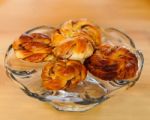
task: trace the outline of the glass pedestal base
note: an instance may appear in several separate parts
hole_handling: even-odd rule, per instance
[[[96,103],[88,105],[77,105],[73,103],[73,104],[68,103],[70,104],[58,103],[50,103],[54,108],[60,111],[76,112],[83,112],[89,110],[99,104],[100,103]]]

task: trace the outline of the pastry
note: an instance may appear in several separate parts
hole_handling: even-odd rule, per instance
[[[86,58],[92,55],[94,50],[97,45],[100,45],[101,41],[101,33],[99,28],[95,25],[91,23],[85,19],[81,19],[74,21],[72,20],[68,21],[63,24],[56,30],[51,34],[51,38],[52,40],[51,44],[54,48],[54,50],[53,51],[55,56],[60,58],[67,59],[77,60],[84,61],[85,59]]]
[[[67,60],[69,61],[58,60],[56,61],[52,61],[48,63],[48,64],[44,66],[41,77],[43,81],[42,82],[43,87],[49,90],[58,90],[68,88],[72,88],[76,86],[79,82],[84,80],[86,76],[87,72],[86,73],[86,69],[79,61]]]
[[[92,55],[94,50],[94,49],[91,43],[86,37],[82,36],[77,36],[79,37],[72,38],[74,39],[59,45],[55,47],[53,51],[55,56],[60,58],[67,59],[78,60],[82,61],[86,58]]]
[[[99,78],[103,80],[115,80],[130,79],[134,77],[135,76],[138,69],[138,61],[135,55],[127,49],[122,47],[116,46],[107,45],[103,45],[99,47],[100,48],[96,50],[92,56],[86,59],[84,63],[86,67],[89,71],[91,73]]]
[[[16,40],[13,44],[13,48],[15,52],[16,57],[20,59],[22,59],[26,61],[33,62],[43,62],[51,60],[54,58],[52,54],[52,47],[50,46],[51,40],[49,37],[43,34],[39,33],[33,33],[29,35],[25,34],[21,35],[19,39]]]
[[[77,20],[71,20],[67,21],[63,24],[51,34],[52,44],[51,42],[52,46],[57,46],[67,41],[73,40],[71,39],[74,37],[79,36],[84,34],[85,35],[90,38],[91,42],[95,45],[99,45],[101,42],[101,32],[98,26],[97,26],[90,22],[86,19],[81,19]]]

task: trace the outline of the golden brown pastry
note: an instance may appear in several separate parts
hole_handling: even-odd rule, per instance
[[[24,34],[20,36],[20,38],[13,43],[13,48],[15,52],[16,57],[22,59],[26,61],[33,62],[41,62],[48,61],[52,59],[53,59],[52,50],[51,46],[50,48],[51,39],[47,36],[43,34],[39,33],[33,33],[29,35]]]
[[[82,35],[81,34],[86,36],[90,38],[91,42],[95,45],[99,45],[101,42],[101,32],[98,26],[97,26],[90,22],[86,19],[81,19],[77,20],[71,20],[67,21],[63,24],[61,25],[59,29],[55,30],[51,35],[52,42],[52,46],[57,46],[67,41],[73,40],[71,38],[78,36]]]
[[[82,61],[86,58],[92,55],[94,50],[94,49],[90,41],[88,40],[83,36],[81,36],[73,38],[73,40],[66,42],[55,47],[53,51],[56,57],[62,58],[65,59],[79,60]]]
[[[116,46],[115,47],[110,45],[102,45],[104,46],[100,46],[99,49],[95,51],[95,52],[92,56],[85,60],[85,63],[84,63],[88,70],[94,75],[104,80],[113,80],[118,79],[116,80],[128,79],[132,78],[135,76],[138,69],[138,61],[135,55],[132,53],[127,49],[122,47]]]
[[[44,66],[42,73],[42,75],[41,76],[43,81],[42,82],[43,87],[49,90],[57,90],[62,89],[75,87],[79,82],[85,79],[87,72],[86,73],[86,68],[78,61],[68,60],[70,61],[64,61],[60,60],[58,61],[52,62],[52,61],[48,63],[48,64]]]
[[[92,55],[94,50],[97,45],[100,45],[101,41],[101,33],[99,28],[95,25],[91,23],[85,19],[80,19],[75,21],[71,20],[66,22],[60,26],[60,28],[53,32],[51,35],[52,42],[51,45],[55,47],[53,51],[55,56],[60,58],[67,59],[77,60],[84,61],[85,59],[86,58]]]

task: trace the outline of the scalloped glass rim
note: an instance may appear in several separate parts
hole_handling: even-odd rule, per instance
[[[88,74],[86,80],[87,82],[91,82],[93,84],[97,84],[102,90],[103,88],[103,95],[96,99],[84,99],[77,96],[76,95],[74,92],[67,92],[63,90],[55,91],[46,90],[45,95],[40,95],[37,93],[32,91],[25,85],[16,78],[14,74],[17,74],[16,71],[12,71],[14,70],[10,68],[8,64],[8,58],[10,54],[11,51],[12,53],[12,45],[10,45],[6,53],[5,58],[5,63],[4,63],[6,70],[7,75],[16,83],[20,86],[20,87],[27,95],[40,100],[42,101],[49,102],[55,107],[60,110],[71,111],[84,111],[89,109],[93,107],[103,101],[109,98],[109,94],[116,90],[121,88],[125,86],[129,86],[130,87],[132,86],[138,81],[141,74],[144,62],[144,58],[142,52],[136,49],[135,45],[131,38],[124,33],[114,28],[105,28],[107,29],[102,29],[103,35],[106,37],[102,39],[105,39],[106,41],[103,42],[107,42],[107,38],[108,36],[108,40],[111,39],[113,39],[119,43],[123,44],[128,47],[130,47],[137,57],[138,59],[138,63],[139,69],[135,78],[131,81],[124,82],[124,80],[122,81],[116,81],[118,80],[112,81],[107,81],[101,80],[98,78],[97,78],[90,74]],[[52,27],[44,26],[40,26],[35,28],[34,28],[27,31],[23,34],[29,34],[37,32],[43,33],[48,35],[56,28]],[[24,71],[23,70],[21,74],[29,75],[29,76],[35,72],[34,69],[26,72]],[[71,105],[68,105],[68,102],[73,102],[76,104],[72,105],[76,109],[73,109],[73,107],[69,108]],[[55,101],[59,101],[60,102],[65,103],[63,106],[57,103],[57,106],[55,102]],[[117,41],[115,37],[115,35],[111,35],[116,33],[117,37]],[[82,105],[87,106],[85,108],[82,106],[81,107],[77,105]],[[120,38],[121,39],[118,39],[118,35]],[[59,94],[60,94],[60,96],[56,96]],[[76,105],[77,107],[77,108],[75,107]]]

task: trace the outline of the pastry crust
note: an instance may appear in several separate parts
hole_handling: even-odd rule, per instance
[[[20,36],[20,38],[13,43],[13,48],[15,52],[16,57],[22,59],[26,61],[33,62],[43,62],[48,61],[54,58],[52,54],[52,47],[49,46],[50,42],[51,44],[51,39],[47,36],[43,34],[39,33],[33,33],[29,35],[24,34]]]
[[[92,56],[85,60],[85,63],[84,63],[88,70],[94,75],[104,80],[113,80],[118,79],[116,80],[128,79],[132,78],[135,76],[138,69],[138,61],[135,55],[127,49],[122,47],[116,46],[115,47],[110,45],[102,45],[104,46],[100,46],[98,50],[96,50],[94,54]]]
[[[80,81],[84,80],[87,74],[86,69],[79,61],[75,61],[71,60],[67,61],[59,60],[54,62],[52,62],[52,61],[48,63],[48,64],[44,66],[42,73],[42,75],[41,76],[43,81],[42,82],[43,87],[49,90],[58,90],[68,88],[72,88],[76,86]]]

